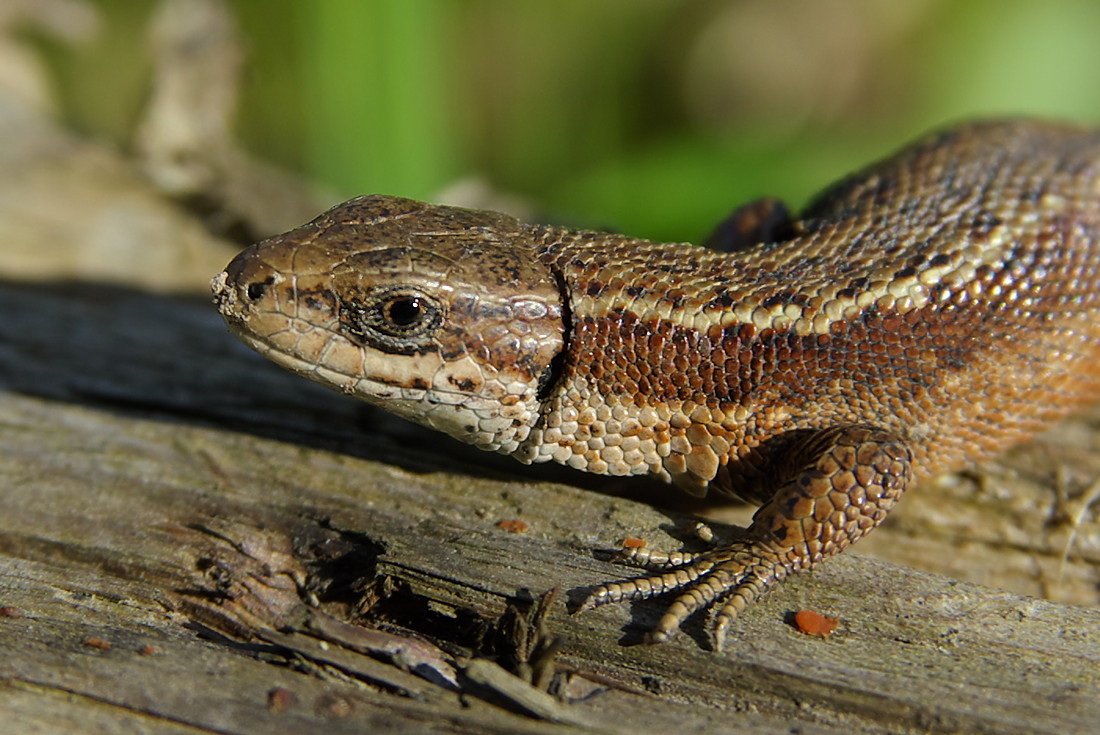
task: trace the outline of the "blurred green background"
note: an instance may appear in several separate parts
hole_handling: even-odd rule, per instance
[[[519,194],[552,219],[659,239],[698,240],[735,205],[753,197],[775,193],[797,207],[817,189],[929,128],[962,118],[1007,114],[1039,115],[1100,123],[1100,4],[1092,0],[577,0],[232,0],[247,54],[237,122],[241,146],[344,197],[376,191],[431,200],[461,179],[478,179],[499,190]],[[129,145],[150,81],[147,27],[153,0],[96,0],[104,25],[92,43],[49,49],[64,118],[83,131]]]

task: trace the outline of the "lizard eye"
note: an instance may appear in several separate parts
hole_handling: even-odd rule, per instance
[[[427,340],[442,323],[444,312],[443,307],[437,299],[418,289],[405,286],[396,286],[374,290],[357,299],[342,300],[340,307],[341,321],[349,335],[358,341],[368,343],[385,350],[404,353],[412,352],[424,346]]]
[[[420,295],[407,295],[397,297],[390,300],[383,305],[381,310],[384,318],[388,325],[397,329],[408,329],[414,327],[423,317],[428,308]]]

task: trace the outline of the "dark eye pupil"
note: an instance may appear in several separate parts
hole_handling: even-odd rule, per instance
[[[400,327],[407,327],[413,325],[421,318],[422,312],[421,298],[416,297],[397,298],[390,302],[386,310],[386,316],[391,323]]]

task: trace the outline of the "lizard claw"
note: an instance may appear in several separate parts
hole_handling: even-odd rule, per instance
[[[660,573],[627,579],[599,586],[589,593],[576,612],[580,613],[606,604],[645,599],[672,592],[681,592],[669,605],[657,624],[646,636],[646,643],[659,643],[669,639],[685,620],[700,610],[722,603],[713,623],[713,636],[716,650],[720,650],[729,622],[763,590],[767,582],[786,576],[779,561],[762,544],[741,543],[690,556],[689,560]],[[774,561],[759,563],[762,559],[770,556]]]

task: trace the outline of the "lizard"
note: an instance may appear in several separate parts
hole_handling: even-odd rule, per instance
[[[967,123],[935,132],[827,188],[795,220],[773,199],[739,209],[723,229],[726,250],[524,223],[507,215],[374,194],[339,204],[306,225],[244,249],[212,283],[216,304],[231,330],[248,345],[288,369],[481,448],[508,454],[525,463],[553,461],[603,475],[655,475],[694,495],[730,492],[760,506],[743,536],[697,554],[623,549],[621,561],[644,569],[642,575],[593,587],[580,608],[674,594],[647,641],[665,641],[694,613],[708,609],[713,647],[719,650],[736,615],[783,579],[835,555],[876,527],[914,483],[987,459],[1100,396],[1100,132],[1052,122],[1011,119]]]

